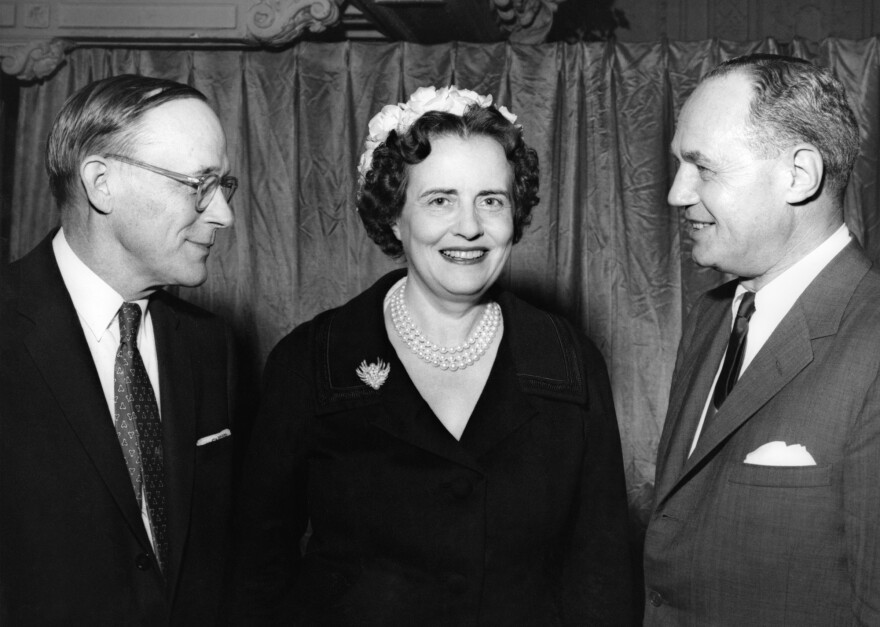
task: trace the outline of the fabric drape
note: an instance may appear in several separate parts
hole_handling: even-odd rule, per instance
[[[725,41],[519,45],[454,43],[432,46],[398,43],[301,43],[283,52],[252,51],[77,49],[50,80],[21,88],[16,136],[10,226],[10,256],[16,259],[36,244],[59,219],[46,184],[43,156],[46,135],[66,97],[92,80],[128,71],[186,82],[203,91],[218,112],[228,136],[232,173],[241,179],[234,202],[235,228],[220,235],[211,256],[209,280],[200,288],[180,291],[182,296],[220,314],[233,324],[244,354],[243,377],[255,379],[270,348],[294,326],[353,297],[394,266],[366,236],[354,208],[358,162],[369,119],[385,104],[403,100],[419,86],[451,84],[489,94],[519,116],[527,142],[537,150],[541,164],[541,201],[502,278],[503,285],[531,302],[564,315],[596,342],[608,362],[622,436],[631,508],[643,525],[651,500],[655,459],[683,315],[699,293],[725,280],[718,272],[694,266],[680,214],[665,202],[675,168],[669,152],[676,114],[702,74],[722,59],[755,51],[790,53],[830,66],[846,86],[861,129],[862,151],[846,196],[846,222],[874,259],[880,257],[878,136],[880,123],[878,37],[859,41],[830,39],[781,45],[773,40],[734,43]]]

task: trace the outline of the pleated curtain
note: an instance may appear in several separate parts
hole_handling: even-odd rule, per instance
[[[205,92],[227,132],[232,171],[241,181],[234,203],[235,228],[220,235],[210,258],[210,279],[200,288],[179,290],[181,296],[224,316],[233,325],[240,351],[242,382],[255,382],[270,348],[296,325],[353,297],[398,263],[386,258],[365,235],[355,210],[356,169],[369,119],[385,104],[402,101],[419,86],[453,84],[491,95],[519,116],[527,142],[537,150],[541,165],[541,200],[522,241],[515,247],[501,283],[531,302],[566,316],[596,342],[608,362],[622,438],[634,527],[643,526],[650,508],[655,460],[683,316],[698,294],[727,278],[693,264],[681,214],[665,201],[675,169],[669,150],[677,112],[701,76],[720,60],[750,52],[784,52],[829,66],[845,84],[861,128],[862,152],[846,196],[846,222],[874,259],[880,258],[878,132],[878,38],[856,41],[828,39],[818,43],[799,41],[783,46],[772,40],[733,43],[724,41],[521,45],[452,43],[430,47],[405,43],[301,43],[281,52],[250,51],[78,49],[50,80],[21,87],[14,157],[3,160],[15,168],[9,216],[10,256],[14,259],[29,251],[58,221],[43,167],[44,142],[56,113],[70,94],[94,79],[126,72],[181,80]]]

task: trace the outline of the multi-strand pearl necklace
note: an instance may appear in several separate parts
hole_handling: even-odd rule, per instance
[[[389,303],[393,324],[398,334],[410,350],[427,363],[444,370],[461,370],[476,363],[492,344],[502,319],[501,309],[497,302],[491,301],[487,304],[480,320],[473,332],[464,343],[453,347],[441,347],[428,340],[412,320],[404,299],[406,279],[391,297]]]

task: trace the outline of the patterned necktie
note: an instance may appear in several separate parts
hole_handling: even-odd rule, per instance
[[[719,409],[733,388],[739,377],[745,352],[749,321],[755,310],[755,292],[747,291],[744,295],[737,312],[731,332],[723,365],[715,388],[713,400],[714,408]]]
[[[116,355],[114,376],[116,429],[139,506],[142,506],[142,493],[146,495],[148,511],[160,570],[165,574],[168,552],[166,496],[165,489],[162,436],[162,428],[153,389],[138,349],[136,340],[141,316],[141,308],[135,303],[124,302],[118,313],[120,336],[120,344]]]

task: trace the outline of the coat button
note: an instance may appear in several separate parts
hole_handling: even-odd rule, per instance
[[[649,599],[652,606],[656,607],[660,607],[664,602],[663,596],[659,592],[652,590],[649,595]]]
[[[147,554],[140,554],[135,558],[136,566],[139,570],[144,571],[148,570],[152,568],[152,561]]]
[[[469,480],[462,478],[457,478],[450,483],[449,486],[451,492],[455,498],[460,499],[468,498],[473,491],[473,485]]]

